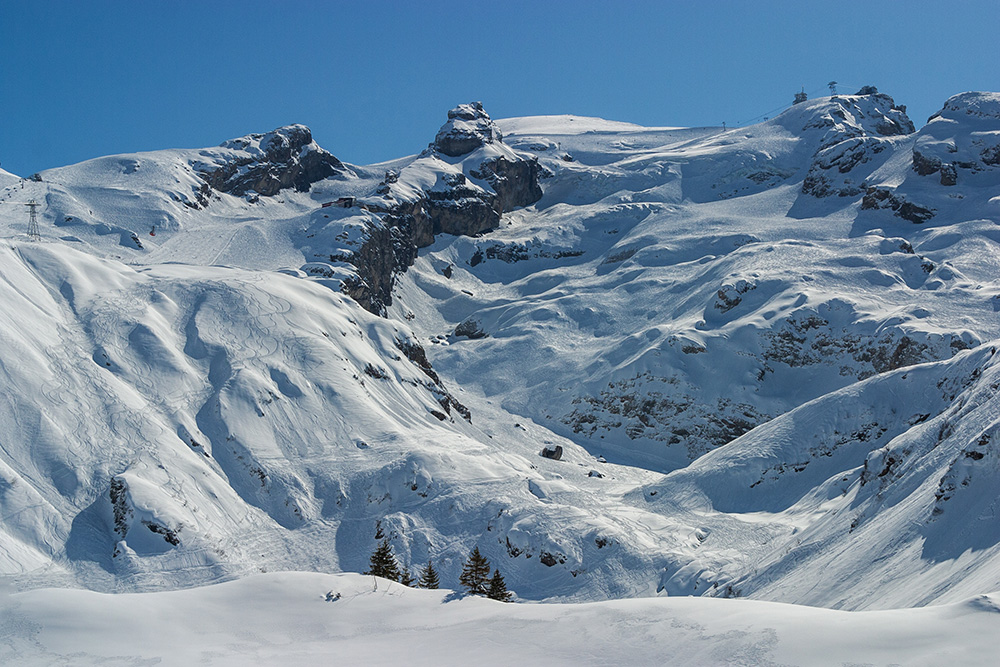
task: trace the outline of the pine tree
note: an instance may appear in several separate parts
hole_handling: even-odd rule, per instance
[[[391,548],[388,538],[385,537],[370,557],[370,569],[363,574],[382,577],[394,581],[400,580],[400,570]]]
[[[461,585],[464,586],[469,594],[478,595],[485,595],[487,592],[487,584],[489,576],[490,566],[489,561],[480,552],[477,545],[470,554],[464,566],[459,580]]]
[[[429,560],[426,567],[424,568],[419,577],[418,586],[425,589],[439,589],[439,577],[437,571],[433,568],[432,561]]]
[[[508,602],[512,599],[512,595],[507,588],[504,580],[498,569],[495,569],[492,577],[489,581],[486,596],[491,599],[503,602]]]
[[[414,579],[410,571],[407,567],[403,567],[400,574],[398,581],[401,584],[408,587],[413,587]]]

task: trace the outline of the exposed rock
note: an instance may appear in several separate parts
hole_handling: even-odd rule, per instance
[[[817,113],[803,129],[826,129],[802,187],[802,192],[820,198],[833,195],[844,196],[856,196],[864,192],[862,184],[874,168],[875,157],[887,150],[890,140],[885,138],[913,133],[916,129],[905,113],[905,107],[896,106],[891,97],[880,93],[873,87],[865,87],[858,96],[834,96],[826,106],[817,108]],[[861,173],[858,166],[873,163]]]
[[[742,295],[757,288],[755,283],[744,280],[739,280],[733,285],[725,285],[717,291],[717,299],[713,307],[717,309],[724,314],[742,302]]]
[[[473,177],[481,179],[489,183],[496,193],[500,213],[520,207],[529,206],[537,202],[543,195],[539,182],[540,178],[547,175],[535,158],[530,158],[513,161],[501,157],[482,163],[479,168],[470,172]]]
[[[981,158],[984,164],[992,166],[1000,166],[1000,144],[989,147],[981,152]]]
[[[1000,143],[996,142],[997,133],[1000,128],[1000,95],[993,93],[965,93],[951,97],[939,112],[932,116],[918,134],[913,148],[913,169],[919,175],[928,176],[939,173],[940,183],[945,186],[955,186],[961,177],[960,171],[973,174],[1000,166]]]
[[[881,209],[891,209],[898,217],[917,224],[925,222],[934,216],[934,211],[906,200],[905,196],[895,193],[892,189],[885,187],[868,187],[860,208],[864,210]]]
[[[942,165],[940,172],[940,183],[944,186],[954,186],[957,182],[957,170],[955,165],[951,164]]]
[[[113,477],[110,482],[109,497],[112,506],[113,524],[114,530],[119,539],[125,540],[135,525],[135,510],[127,481],[121,477]],[[172,546],[177,546],[181,543],[176,531],[151,518],[143,518],[138,523],[153,533],[159,535],[164,541]]]
[[[449,119],[428,149],[411,165],[398,172],[388,172],[375,191],[386,202],[384,210],[367,209],[380,217],[383,225],[373,225],[363,246],[348,261],[357,267],[358,278],[345,286],[345,291],[369,311],[382,314],[392,302],[391,290],[396,276],[412,264],[419,248],[430,246],[438,234],[475,236],[498,228],[503,212],[535,203],[543,196],[539,181],[546,173],[535,158],[515,152],[502,144],[501,134],[479,103],[464,104],[448,112]],[[478,163],[454,165],[441,159],[438,152],[455,158],[487,144],[496,144],[500,153]],[[424,176],[428,170],[439,173],[437,181],[431,188],[419,177],[409,177],[410,171]]]
[[[265,196],[273,196],[283,189],[294,187],[297,191],[304,192],[309,190],[312,183],[336,175],[346,173],[347,169],[337,158],[317,145],[313,140],[310,129],[303,125],[290,125],[265,134],[252,134],[222,143],[221,148],[233,149],[232,157],[207,165],[199,165],[199,175],[215,190],[241,196],[252,191]]]
[[[464,419],[471,422],[471,411],[463,404],[458,401],[445,387],[439,376],[433,369],[427,357],[424,349],[414,341],[404,338],[396,338],[396,347],[413,363],[420,368],[431,381],[430,385],[424,384],[436,397],[439,403],[447,414],[451,414],[451,409],[455,409]]]
[[[456,157],[467,154],[487,143],[502,141],[502,134],[483,108],[481,101],[468,104],[462,104],[448,112],[448,121],[441,128],[431,146],[447,156]]]
[[[914,149],[913,154],[913,168],[919,175],[926,176],[938,172],[941,168],[943,162],[939,159],[926,156]]]
[[[542,457],[554,460],[561,460],[563,453],[563,448],[559,445],[552,445],[550,444],[541,450],[540,454]]]
[[[487,337],[489,336],[482,328],[481,324],[477,321],[473,319],[467,319],[458,325],[454,332],[454,336],[462,336],[471,339],[479,339]]]

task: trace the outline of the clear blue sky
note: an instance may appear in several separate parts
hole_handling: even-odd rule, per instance
[[[825,94],[828,80],[841,81],[841,93],[872,83],[906,106],[918,127],[952,94],[968,90],[1000,90],[1000,0],[784,2],[773,0],[660,2],[464,1],[290,2],[162,0],[96,1],[0,0],[0,167],[21,175],[106,154],[165,148],[213,146],[229,138],[297,122],[310,125],[318,142],[346,162],[365,164],[419,152],[432,139],[450,106],[480,99],[493,117],[570,113],[655,125],[737,125],[789,102],[797,89]]]

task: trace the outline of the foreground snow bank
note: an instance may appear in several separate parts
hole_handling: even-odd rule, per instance
[[[989,664],[994,655],[993,638],[1000,629],[1000,595],[982,596],[948,606],[876,612],[846,612],[757,601],[698,598],[652,598],[581,604],[504,604],[478,598],[459,598],[447,591],[416,590],[354,574],[271,573],[213,586],[171,592],[113,595],[78,590],[46,589],[0,597],[0,664],[144,664],[150,660],[162,665],[379,664],[544,664],[836,664],[861,663],[917,665]],[[335,602],[324,601],[327,591],[341,594]]]

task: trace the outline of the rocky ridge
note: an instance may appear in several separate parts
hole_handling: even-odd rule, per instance
[[[906,115],[906,106],[898,106],[890,96],[880,93],[872,86],[866,86],[852,96],[832,96],[820,115],[803,126],[803,131],[824,130],[820,145],[813,157],[808,173],[802,185],[802,192],[821,198],[836,194],[841,197],[852,197],[863,193],[866,179],[882,161],[877,158],[893,144],[886,138],[904,136],[916,132],[913,123]]]
[[[313,183],[330,177],[347,175],[351,172],[342,162],[314,142],[309,128],[303,125],[290,125],[262,134],[252,134],[225,142],[219,146],[232,152],[210,163],[197,165],[196,170],[209,186],[218,191],[240,196],[273,196],[283,189],[292,188],[300,192],[307,192]]]
[[[448,112],[448,120],[438,133],[433,143],[412,162],[398,171],[388,172],[373,194],[362,200],[362,205],[380,218],[369,230],[367,240],[347,261],[357,266],[358,278],[345,283],[345,291],[371,312],[382,313],[392,302],[392,289],[397,275],[412,265],[419,249],[431,245],[439,234],[476,236],[497,228],[504,213],[513,209],[532,205],[543,196],[539,180],[546,174],[535,158],[503,145],[502,135],[479,102],[459,106]]]

